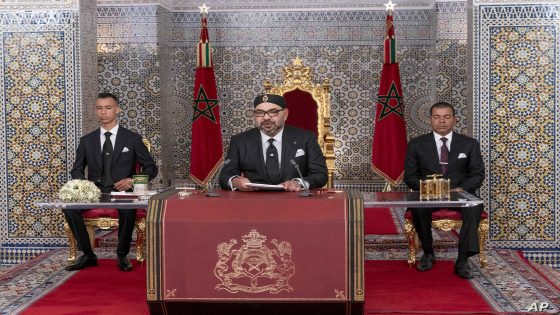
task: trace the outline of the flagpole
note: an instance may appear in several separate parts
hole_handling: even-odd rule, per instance
[[[385,192],[396,191],[396,186],[391,184],[387,179],[385,182],[385,184],[383,190]],[[392,3],[392,0],[391,0],[386,4],[384,4],[386,8],[386,11],[388,11],[388,14],[392,15],[392,12],[393,14],[395,4]],[[395,52],[394,52],[395,54],[397,53]]]
[[[406,150],[406,123],[404,117],[404,108],[401,85],[396,52],[396,41],[393,22],[393,16],[395,4],[391,0],[385,5],[387,14],[386,21],[386,34],[383,47],[384,51],[383,65],[381,73],[379,86],[376,103],[374,135],[372,145],[372,170],[385,180],[383,191],[396,191],[399,184],[402,180],[404,175],[404,162]]]
[[[395,191],[396,186],[393,185],[388,181],[386,179],[385,184],[383,190],[384,192]],[[390,3],[385,4],[386,8],[386,11],[388,11],[388,14],[392,15],[394,8],[394,3],[393,5],[391,0],[388,2]]]
[[[212,58],[212,52],[209,39],[207,25],[207,17],[209,8],[205,3],[199,8],[201,16],[201,26],[200,39],[196,48],[196,68],[194,86],[193,111],[193,118],[191,132],[191,146],[190,167],[189,176],[196,184],[202,187],[207,191],[212,191],[215,181],[213,180],[223,163],[223,151],[222,134],[220,120],[220,106],[218,96]]]
[[[207,7],[205,3],[203,3],[203,6],[199,8],[202,20],[207,17],[210,7]],[[210,176],[209,180],[206,183],[203,187],[204,187],[204,191],[208,192],[206,193],[210,193],[213,191],[211,186],[213,186],[213,179],[212,181],[213,176]],[[203,27],[205,26],[203,22]]]

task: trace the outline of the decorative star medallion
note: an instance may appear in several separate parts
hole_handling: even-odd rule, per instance
[[[200,117],[205,117],[214,123],[218,123],[217,122],[216,118],[213,112],[213,108],[219,104],[218,99],[208,99],[207,95],[202,84],[201,84],[198,92],[197,97],[194,101],[193,110],[194,108],[194,115],[193,122]]]
[[[208,14],[210,7],[207,7],[205,3],[203,3],[203,6],[197,8],[201,9],[200,10],[200,13],[203,14]]]
[[[397,115],[402,119],[404,119],[403,113],[402,98],[399,94],[394,81],[393,81],[387,94],[388,95],[378,95],[377,103],[383,106],[381,110],[379,115],[378,120],[379,121],[384,118],[393,113]],[[395,102],[391,102],[392,99]]]
[[[386,11],[390,11],[388,10],[394,11],[394,6],[395,8],[396,4],[394,4],[393,5],[392,0],[389,0],[389,2],[385,4],[384,5],[386,9]]]

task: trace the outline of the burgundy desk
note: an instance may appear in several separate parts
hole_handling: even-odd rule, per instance
[[[208,197],[200,192],[181,198],[173,190],[150,198],[147,221],[147,299],[151,314],[323,314],[363,314],[364,289],[363,266],[363,199],[358,191],[320,190],[311,197],[300,197],[297,193],[283,192],[242,192],[218,191],[221,197]]]

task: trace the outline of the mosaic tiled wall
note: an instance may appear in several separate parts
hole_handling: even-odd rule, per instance
[[[83,94],[90,94],[82,83],[79,24],[86,18],[86,10],[80,11],[77,6],[62,1],[53,3],[43,3],[44,8],[31,11],[24,4],[12,5],[10,11],[0,11],[0,48],[2,55],[0,62],[0,94],[2,102],[0,109],[0,140],[4,149],[0,151],[1,170],[0,185],[0,213],[1,263],[17,263],[28,259],[52,247],[64,245],[61,213],[50,210],[43,210],[33,206],[34,202],[52,198],[63,183],[67,181],[70,166],[68,161],[73,159],[77,138],[81,133],[81,105]],[[86,8],[92,2],[83,1]]]
[[[487,180],[482,190],[482,194],[490,210],[490,239],[493,245],[529,249],[531,258],[540,257],[548,262],[556,261],[557,266],[560,259],[559,250],[560,246],[559,231],[560,214],[558,202],[560,173],[558,168],[559,152],[558,96],[560,91],[559,79],[560,43],[559,27],[560,6],[556,4],[491,4],[476,0],[473,12],[473,86],[474,90],[473,101],[476,105],[474,132],[481,142],[487,167]],[[556,249],[556,252],[547,251],[541,254],[538,249]]]
[[[96,4],[96,0],[80,0],[79,10],[80,18],[79,23],[80,39],[79,43],[80,57],[80,61],[76,69],[77,73],[81,73],[80,80],[82,100],[81,102],[83,110],[81,112],[82,127],[80,136],[91,130],[90,127],[92,122],[96,120],[93,108],[93,104],[98,91],[97,76],[97,51],[96,47],[97,43],[97,33]]]
[[[162,182],[167,183],[174,178],[168,174],[174,174],[174,164],[168,162],[175,160],[177,150],[185,150],[184,145],[177,141],[176,133],[176,127],[172,122],[176,115],[174,103],[175,102],[173,92],[174,90],[171,84],[174,64],[171,54],[172,30],[172,13],[168,10],[160,7],[157,12],[158,20],[158,29],[157,33],[158,39],[160,79],[160,96],[160,123],[160,131],[162,136],[160,136],[161,160],[163,161],[160,171]]]
[[[437,96],[437,100],[446,101],[456,106],[459,121],[456,125],[456,131],[463,133],[470,133],[472,122],[472,114],[467,105],[468,94],[467,77],[467,53],[468,49],[467,38],[467,6],[466,2],[443,2],[441,3],[436,3],[437,25],[436,56],[435,60],[437,69],[437,73],[435,85]],[[426,118],[425,125],[430,122]]]

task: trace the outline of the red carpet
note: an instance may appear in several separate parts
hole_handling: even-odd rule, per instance
[[[364,230],[365,234],[386,235],[393,235],[398,234],[397,229],[395,225],[389,208],[364,208]]]
[[[453,261],[438,261],[430,272],[420,272],[408,267],[406,261],[386,261],[366,261],[365,268],[365,303],[366,314],[381,314],[385,313],[404,314],[462,314],[471,312],[482,313],[494,313],[492,309],[472,286],[470,281],[461,279],[453,274]],[[133,262],[135,269],[130,273],[120,272],[116,266],[116,260],[99,260],[100,266],[79,271],[66,282],[27,308],[22,314],[60,315],[129,314],[148,314],[145,289],[146,269]]]
[[[141,267],[136,261],[132,261],[135,270],[128,272],[121,272],[116,265],[116,260],[99,260],[99,266],[83,269],[63,284],[26,309],[22,314],[61,315],[78,314],[82,315],[107,314],[149,314],[146,302],[146,269],[145,265]]]
[[[491,263],[484,269],[475,268],[476,277],[471,281],[461,279],[452,273],[452,260],[438,260],[433,270],[422,273],[408,267],[405,259],[406,253],[404,235],[397,235],[401,247],[379,246],[378,250],[367,250],[368,259],[365,263],[365,314],[527,314],[527,309],[533,301],[549,302],[554,311],[560,310],[560,272],[554,268],[527,261],[520,251],[500,249],[486,252]],[[68,273],[62,269],[67,257],[67,249],[59,248],[40,255],[29,261],[10,268],[0,268],[0,314],[37,314],[148,314],[145,290],[146,268],[138,266],[134,261],[135,270],[128,274],[118,270],[114,259],[100,260],[100,266],[77,272]],[[100,248],[96,250],[100,257],[113,258],[115,248]],[[448,251],[440,254],[453,257],[457,254],[454,247],[450,256]],[[373,236],[377,240],[386,236]],[[476,266],[476,259],[470,263]]]
[[[488,312],[493,314],[493,310],[473,287],[470,281],[459,278],[453,272],[453,261],[437,261],[432,270],[425,272],[419,272],[413,268],[409,268],[406,261],[365,261],[365,287],[366,314],[389,313],[414,314],[445,314],[473,312],[478,313]]]

